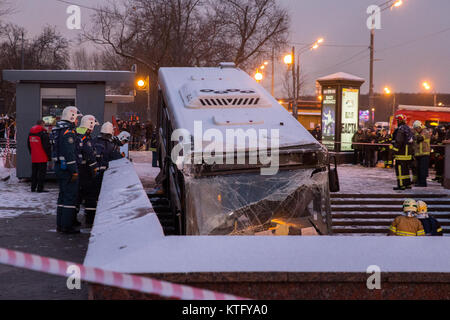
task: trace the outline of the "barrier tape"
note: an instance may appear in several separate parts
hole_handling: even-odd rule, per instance
[[[156,295],[167,298],[185,300],[248,300],[248,299],[232,295],[192,287],[149,278],[109,271],[97,268],[88,267],[78,264],[46,257],[0,248],[0,264],[61,276],[66,277],[73,276],[67,272],[69,267],[74,266],[79,268],[80,272],[80,280],[88,282],[150,294]]]
[[[360,145],[378,146],[390,146],[393,144],[388,144],[370,143],[362,143],[346,142],[342,142],[326,141],[326,143],[333,144],[343,144]],[[438,147],[445,147],[445,144],[441,145],[431,145],[429,146],[435,148]],[[322,139],[322,145],[324,141]]]

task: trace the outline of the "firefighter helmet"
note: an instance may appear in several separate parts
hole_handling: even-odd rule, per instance
[[[423,201],[419,200],[418,202],[417,200],[417,208],[418,208],[417,210],[418,214],[426,214],[428,213],[428,209],[427,204]]]
[[[82,115],[76,107],[72,106],[69,106],[65,108],[62,113],[61,120],[70,121],[68,122],[75,123],[78,117],[82,116]]]
[[[417,202],[413,199],[406,199],[403,204],[403,212],[409,216],[413,216],[417,214],[418,209]]]
[[[423,125],[421,121],[418,120],[414,122],[413,127],[415,129],[419,129],[423,127]]]
[[[130,133],[129,133],[125,131],[124,131],[122,132],[118,135],[118,137],[119,141],[123,144],[125,144],[129,142],[130,138]]]
[[[108,134],[113,135],[114,131],[114,129],[113,125],[109,122],[105,122],[102,126],[101,131],[101,133],[106,134]]]
[[[99,125],[99,123],[93,115],[85,115],[81,120],[80,128],[86,128],[92,131],[95,127],[97,125]]]
[[[395,119],[399,122],[406,122],[407,118],[404,114],[400,114],[396,116]]]

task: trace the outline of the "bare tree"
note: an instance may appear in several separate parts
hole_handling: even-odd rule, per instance
[[[73,52],[71,57],[72,63],[72,68],[76,70],[97,70],[104,69],[103,62],[103,56],[101,52],[97,52],[95,51],[90,53],[84,48],[79,49]]]

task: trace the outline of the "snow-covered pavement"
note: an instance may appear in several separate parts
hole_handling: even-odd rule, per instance
[[[404,191],[394,191],[393,189],[397,184],[394,169],[374,168],[368,168],[361,166],[357,166],[345,164],[338,166],[338,170],[340,185],[340,193],[361,194],[389,194],[393,193],[402,194],[432,194],[436,193],[443,194],[450,194],[450,190],[446,190],[439,184],[431,180],[434,176],[434,174],[430,174],[427,188],[414,188]]]

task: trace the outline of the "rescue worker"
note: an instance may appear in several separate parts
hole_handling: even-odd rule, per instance
[[[129,143],[131,135],[128,132],[124,131],[117,136],[117,138],[119,142],[120,152],[123,157],[128,159],[129,157]]]
[[[117,160],[123,158],[120,152],[118,144],[114,142],[113,137],[114,130],[113,125],[109,122],[105,122],[102,126],[100,135],[94,140],[94,146],[96,151],[96,155],[99,168],[98,181],[99,185],[97,186],[99,194],[104,172],[108,169],[110,161]]]
[[[81,205],[84,201],[85,209],[85,224],[88,228],[92,227],[95,216],[98,196],[97,195],[97,189],[95,185],[96,181],[96,176],[98,167],[95,150],[92,141],[91,134],[98,122],[94,115],[86,115],[81,120],[80,126],[76,130],[78,138],[78,145],[79,153],[82,156],[81,163],[78,168],[79,174],[79,200],[78,204]]]
[[[395,164],[395,169],[397,180],[397,187],[394,188],[394,190],[405,190],[411,188],[411,184],[410,167],[412,160],[412,151],[413,135],[411,129],[407,126],[406,121],[406,116],[402,114],[396,116],[398,127],[395,131],[393,137],[393,148]]]
[[[418,213],[417,217],[421,222],[424,228],[426,236],[443,236],[443,230],[441,226],[437,220],[433,217],[428,214],[428,210],[427,205],[424,201],[417,201],[418,209]]]
[[[438,146],[434,148],[435,154],[434,153],[435,163],[435,168],[436,174],[434,181],[439,182],[437,183],[442,183],[443,181],[445,162],[445,148],[443,142],[445,139],[446,134],[445,133],[445,128],[443,127],[438,127],[436,131],[436,133],[433,137],[433,142],[431,143]]]
[[[384,167],[387,168],[392,168],[393,164],[392,153],[392,149],[388,146],[381,146],[379,151],[380,153],[380,157],[384,162]],[[378,143],[381,144],[388,144],[390,145],[392,141],[392,138],[387,129],[382,129],[381,134],[379,137]]]
[[[52,140],[53,148],[52,157],[55,162],[55,171],[59,184],[59,193],[57,205],[57,231],[67,234],[73,234],[81,232],[75,226],[77,212],[78,194],[78,168],[77,163],[80,159],[77,153],[77,136],[75,130],[80,113],[76,107],[70,106],[64,109],[62,114],[61,121],[57,122],[56,126],[52,131]]]
[[[413,126],[415,135],[414,142],[414,154],[416,162],[417,178],[418,176],[416,187],[427,187],[427,180],[429,168],[431,148],[431,134],[423,125],[420,121],[415,121]]]
[[[392,224],[389,229],[390,231],[388,235],[391,236],[425,236],[425,232],[422,223],[416,217],[418,209],[417,202],[413,199],[406,199],[403,205],[403,209],[404,215],[396,218]]]
[[[51,149],[50,140],[46,129],[45,128],[45,122],[42,120],[38,120],[35,126],[31,128],[28,138],[28,149],[31,155],[32,163],[32,175],[31,192],[39,192],[37,193],[47,192],[44,188],[44,183],[46,175],[47,169],[47,164],[51,158]]]

